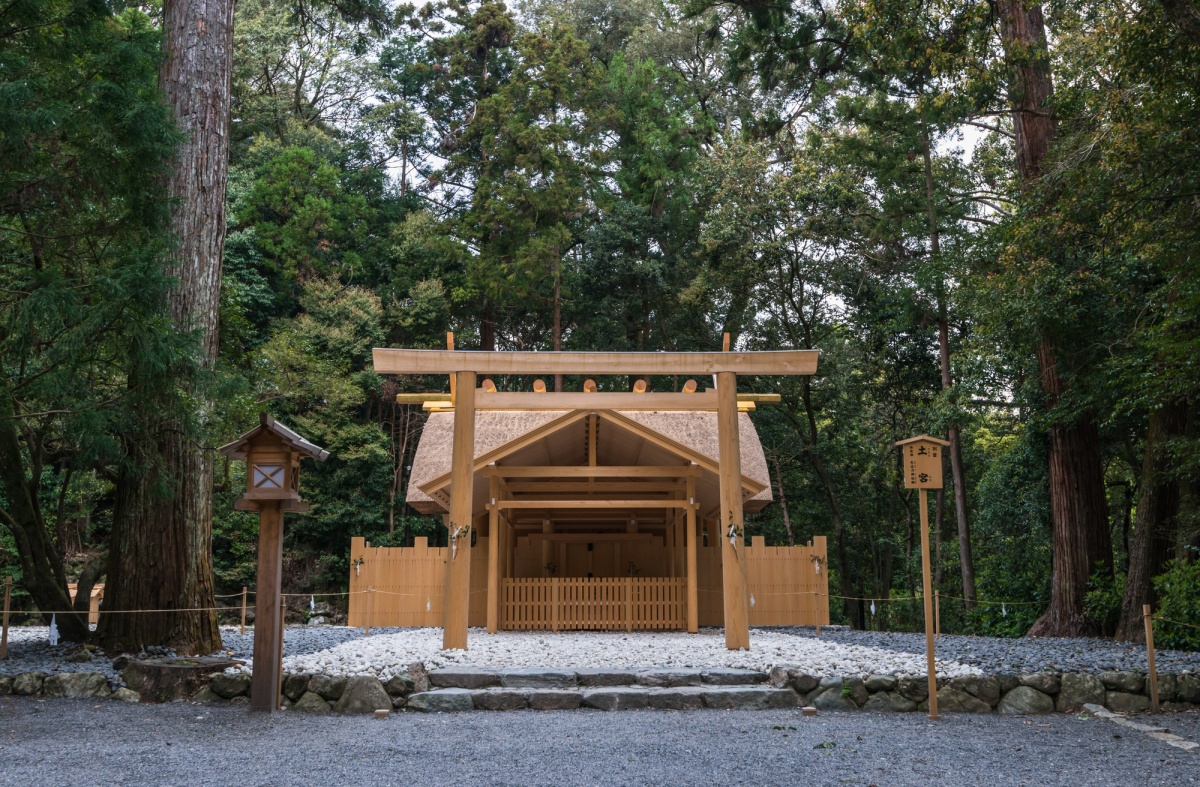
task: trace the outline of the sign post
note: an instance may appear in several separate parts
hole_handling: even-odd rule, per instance
[[[932,581],[929,535],[927,489],[943,489],[943,450],[950,443],[927,435],[921,435],[894,443],[902,450],[904,482],[906,488],[916,488],[919,493],[919,503],[923,580],[923,599],[926,636],[929,719],[940,719],[937,703],[937,685],[934,650],[934,619]]]
[[[218,451],[231,459],[246,461],[247,492],[235,504],[235,510],[258,511],[260,519],[251,692],[251,711],[273,712],[279,709],[282,668],[283,623],[281,590],[282,568],[282,531],[285,512],[306,512],[309,507],[300,497],[298,487],[301,458],[314,458],[323,461],[330,455],[264,413],[260,417],[260,425]],[[243,594],[243,611],[245,607],[245,588]]]

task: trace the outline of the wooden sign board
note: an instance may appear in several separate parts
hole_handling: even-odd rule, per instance
[[[943,489],[943,449],[950,444],[946,441],[924,435],[896,442],[902,451],[903,471],[905,488],[916,489]]]

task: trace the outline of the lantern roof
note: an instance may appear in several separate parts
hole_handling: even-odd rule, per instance
[[[930,442],[943,446],[947,446],[951,445],[948,441],[922,434],[914,437],[894,442],[894,446],[901,446],[914,443],[923,442]]]
[[[328,451],[312,443],[277,421],[267,413],[260,413],[260,425],[242,435],[234,441],[218,449],[219,453],[236,460],[247,460],[247,445],[258,437],[269,434],[276,438],[293,450],[305,456],[324,461],[329,455]]]

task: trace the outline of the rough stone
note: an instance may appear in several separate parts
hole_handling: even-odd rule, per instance
[[[590,687],[626,686],[636,683],[637,672],[633,670],[620,670],[600,668],[576,669],[577,682],[579,686]]]
[[[355,676],[348,679],[335,708],[338,713],[349,714],[370,714],[377,710],[384,710],[392,708],[392,700],[378,679],[372,676]]]
[[[470,711],[474,709],[472,694],[470,690],[459,688],[447,688],[415,693],[408,697],[407,709],[423,712],[455,712]]]
[[[1080,708],[1087,703],[1104,704],[1105,692],[1103,684],[1096,676],[1074,673],[1066,673],[1062,675],[1060,691],[1056,699],[1056,711],[1065,712]]]
[[[986,702],[960,689],[948,685],[938,689],[937,697],[939,712],[966,713],[992,713],[992,707]]]
[[[644,688],[626,687],[609,687],[589,690],[583,693],[582,702],[586,706],[603,710],[610,711],[643,708],[648,705],[648,690]]]
[[[746,709],[750,710],[767,709],[796,708],[799,704],[799,697],[790,689],[776,689],[765,686],[745,686],[743,687],[722,687],[706,688],[703,692],[704,703],[708,708],[731,709]]]
[[[886,675],[871,675],[865,680],[864,684],[867,690],[872,693],[881,692],[890,692],[894,691],[898,683],[897,677]]]
[[[1021,684],[1018,676],[1011,674],[998,674],[996,677],[1002,695],[1007,693]]]
[[[892,712],[914,712],[917,708],[917,703],[907,699],[897,691],[880,691],[870,696],[862,709],[869,711]]]
[[[348,680],[346,676],[333,676],[318,674],[311,677],[307,690],[317,694],[322,698],[329,701],[336,701],[340,699],[345,689]]]
[[[576,684],[576,675],[574,671],[558,669],[536,668],[517,669],[505,670],[500,675],[501,685],[507,688],[573,688]]]
[[[209,686],[205,686],[190,698],[192,702],[204,703],[225,702],[227,699],[218,694]]]
[[[862,707],[869,698],[869,694],[863,680],[857,676],[851,676],[843,680],[844,693],[846,691],[857,706]]]
[[[218,673],[211,676],[209,685],[213,691],[225,699],[229,699],[249,693],[251,680],[251,675],[244,673]]]
[[[430,684],[427,672],[423,663],[418,661],[410,664],[407,669],[409,675],[412,679],[413,683],[413,693],[419,693],[430,691]]]
[[[428,672],[429,686],[442,688],[479,689],[501,685],[501,674],[494,670],[474,667],[448,667]]]
[[[55,674],[45,679],[43,686],[43,692],[46,696],[74,698],[107,696],[110,692],[107,680],[103,674],[98,672],[75,672]]]
[[[303,694],[306,691],[312,676],[308,674],[289,674],[285,676],[283,684],[283,693],[286,698],[292,702],[296,702]]]
[[[582,693],[578,691],[546,689],[540,690],[534,690],[528,691],[528,706],[534,710],[571,710],[580,707],[582,700]]]
[[[663,670],[646,670],[638,672],[636,678],[637,684],[657,688],[664,688],[686,686],[697,686],[701,684],[703,671],[696,669],[665,669]]]
[[[704,684],[713,685],[743,685],[762,684],[767,680],[768,675],[758,670],[723,668],[711,668],[702,671],[701,679]]]
[[[1147,711],[1150,707],[1150,699],[1143,695],[1117,691],[1106,691],[1104,705],[1112,711],[1128,713]]]
[[[810,699],[808,704],[820,710],[857,710],[859,706],[849,697],[843,695],[840,686],[825,689]]]
[[[790,684],[789,668],[782,666],[774,666],[770,671],[768,675],[768,684],[775,688],[784,688]]]
[[[968,693],[992,707],[996,706],[1000,699],[1000,688],[999,683],[994,677],[972,676],[964,676],[953,679],[950,685]]]
[[[145,702],[168,702],[193,696],[202,687],[208,683],[212,674],[236,666],[241,666],[243,662],[227,658],[194,657],[190,658],[154,658],[131,661],[123,673],[123,679],[127,687],[139,693]]]
[[[1118,671],[1116,672],[1101,672],[1098,677],[1107,690],[1135,694],[1141,694],[1145,688],[1145,675],[1130,671]]]
[[[692,710],[704,708],[704,699],[703,690],[697,687],[675,687],[653,690],[648,693],[648,705],[653,708],[671,710]]]
[[[928,685],[926,676],[907,676],[899,678],[896,690],[905,698],[911,701],[919,703],[928,700]]]
[[[1179,675],[1176,682],[1177,686],[1177,696],[1185,702],[1194,703],[1200,703],[1200,674],[1194,673],[1188,673]]]
[[[1055,695],[1059,693],[1061,688],[1061,678],[1058,674],[1042,672],[1040,673],[1032,673],[1019,676],[1019,685],[1035,689],[1041,693],[1048,695]]]
[[[127,654],[121,654],[112,659],[112,668],[118,672],[122,672],[127,667],[131,660],[131,657]]]
[[[41,692],[46,673],[42,672],[29,672],[18,674],[13,680],[12,691],[14,695],[29,696],[35,695]]]
[[[311,691],[305,691],[291,706],[292,710],[315,713],[329,713],[331,710],[329,703],[321,697],[318,693]]]
[[[306,626],[314,626],[327,625],[329,622],[325,616],[320,615],[316,615],[308,619]]]
[[[1160,702],[1164,702],[1174,700],[1177,695],[1177,676],[1170,673],[1159,673],[1158,678]],[[1147,680],[1144,692],[1148,697],[1150,693],[1149,680]]]
[[[0,696],[6,696],[12,693],[13,678],[10,676],[0,675]]]
[[[394,710],[400,710],[406,707],[407,703],[407,696],[399,696],[392,699],[392,706]]]
[[[71,663],[85,663],[89,662],[93,659],[94,655],[92,651],[86,648],[82,648],[65,656],[64,661]]]
[[[111,698],[119,701],[135,703],[140,702],[140,695],[136,692],[124,687],[119,687],[112,693]]]
[[[414,684],[410,675],[406,674],[398,674],[391,677],[385,685],[385,689],[390,696],[395,697],[399,697],[406,696],[414,691]]]
[[[1054,703],[1052,698],[1045,693],[1031,686],[1021,685],[1006,693],[999,702],[997,709],[999,713],[1006,715],[1029,715],[1050,713],[1054,711]]]
[[[807,693],[812,691],[817,688],[820,682],[817,678],[799,670],[790,670],[789,673],[792,688],[799,693]]]
[[[502,711],[523,709],[528,707],[528,700],[527,693],[519,690],[501,689],[481,689],[472,692],[473,707],[478,710],[485,710]]]

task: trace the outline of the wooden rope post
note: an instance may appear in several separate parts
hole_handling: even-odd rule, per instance
[[[244,635],[245,631],[247,612],[247,599],[248,591],[247,586],[243,586],[242,593],[241,623],[240,628],[240,634]]]
[[[1150,686],[1151,709],[1155,714],[1160,711],[1158,683],[1153,635],[1153,624],[1151,608],[1150,604],[1144,604],[1143,609],[1148,661],[1148,675]]]
[[[282,710],[284,676],[283,663],[286,608],[286,598],[281,595],[280,600],[279,620],[278,673],[278,683],[276,697],[276,710]]]
[[[935,631],[935,639],[940,640],[941,631],[940,620],[940,590],[936,590],[934,593],[934,609]]]
[[[929,719],[940,719],[937,703],[937,682],[934,653],[933,610],[933,601],[929,536],[927,490],[921,487],[919,494],[920,521],[923,576],[923,598],[926,636]]]
[[[2,631],[0,635],[0,659],[7,658],[7,648],[9,625],[11,592],[12,584],[12,576],[7,576],[5,580],[5,586],[3,606]]]

